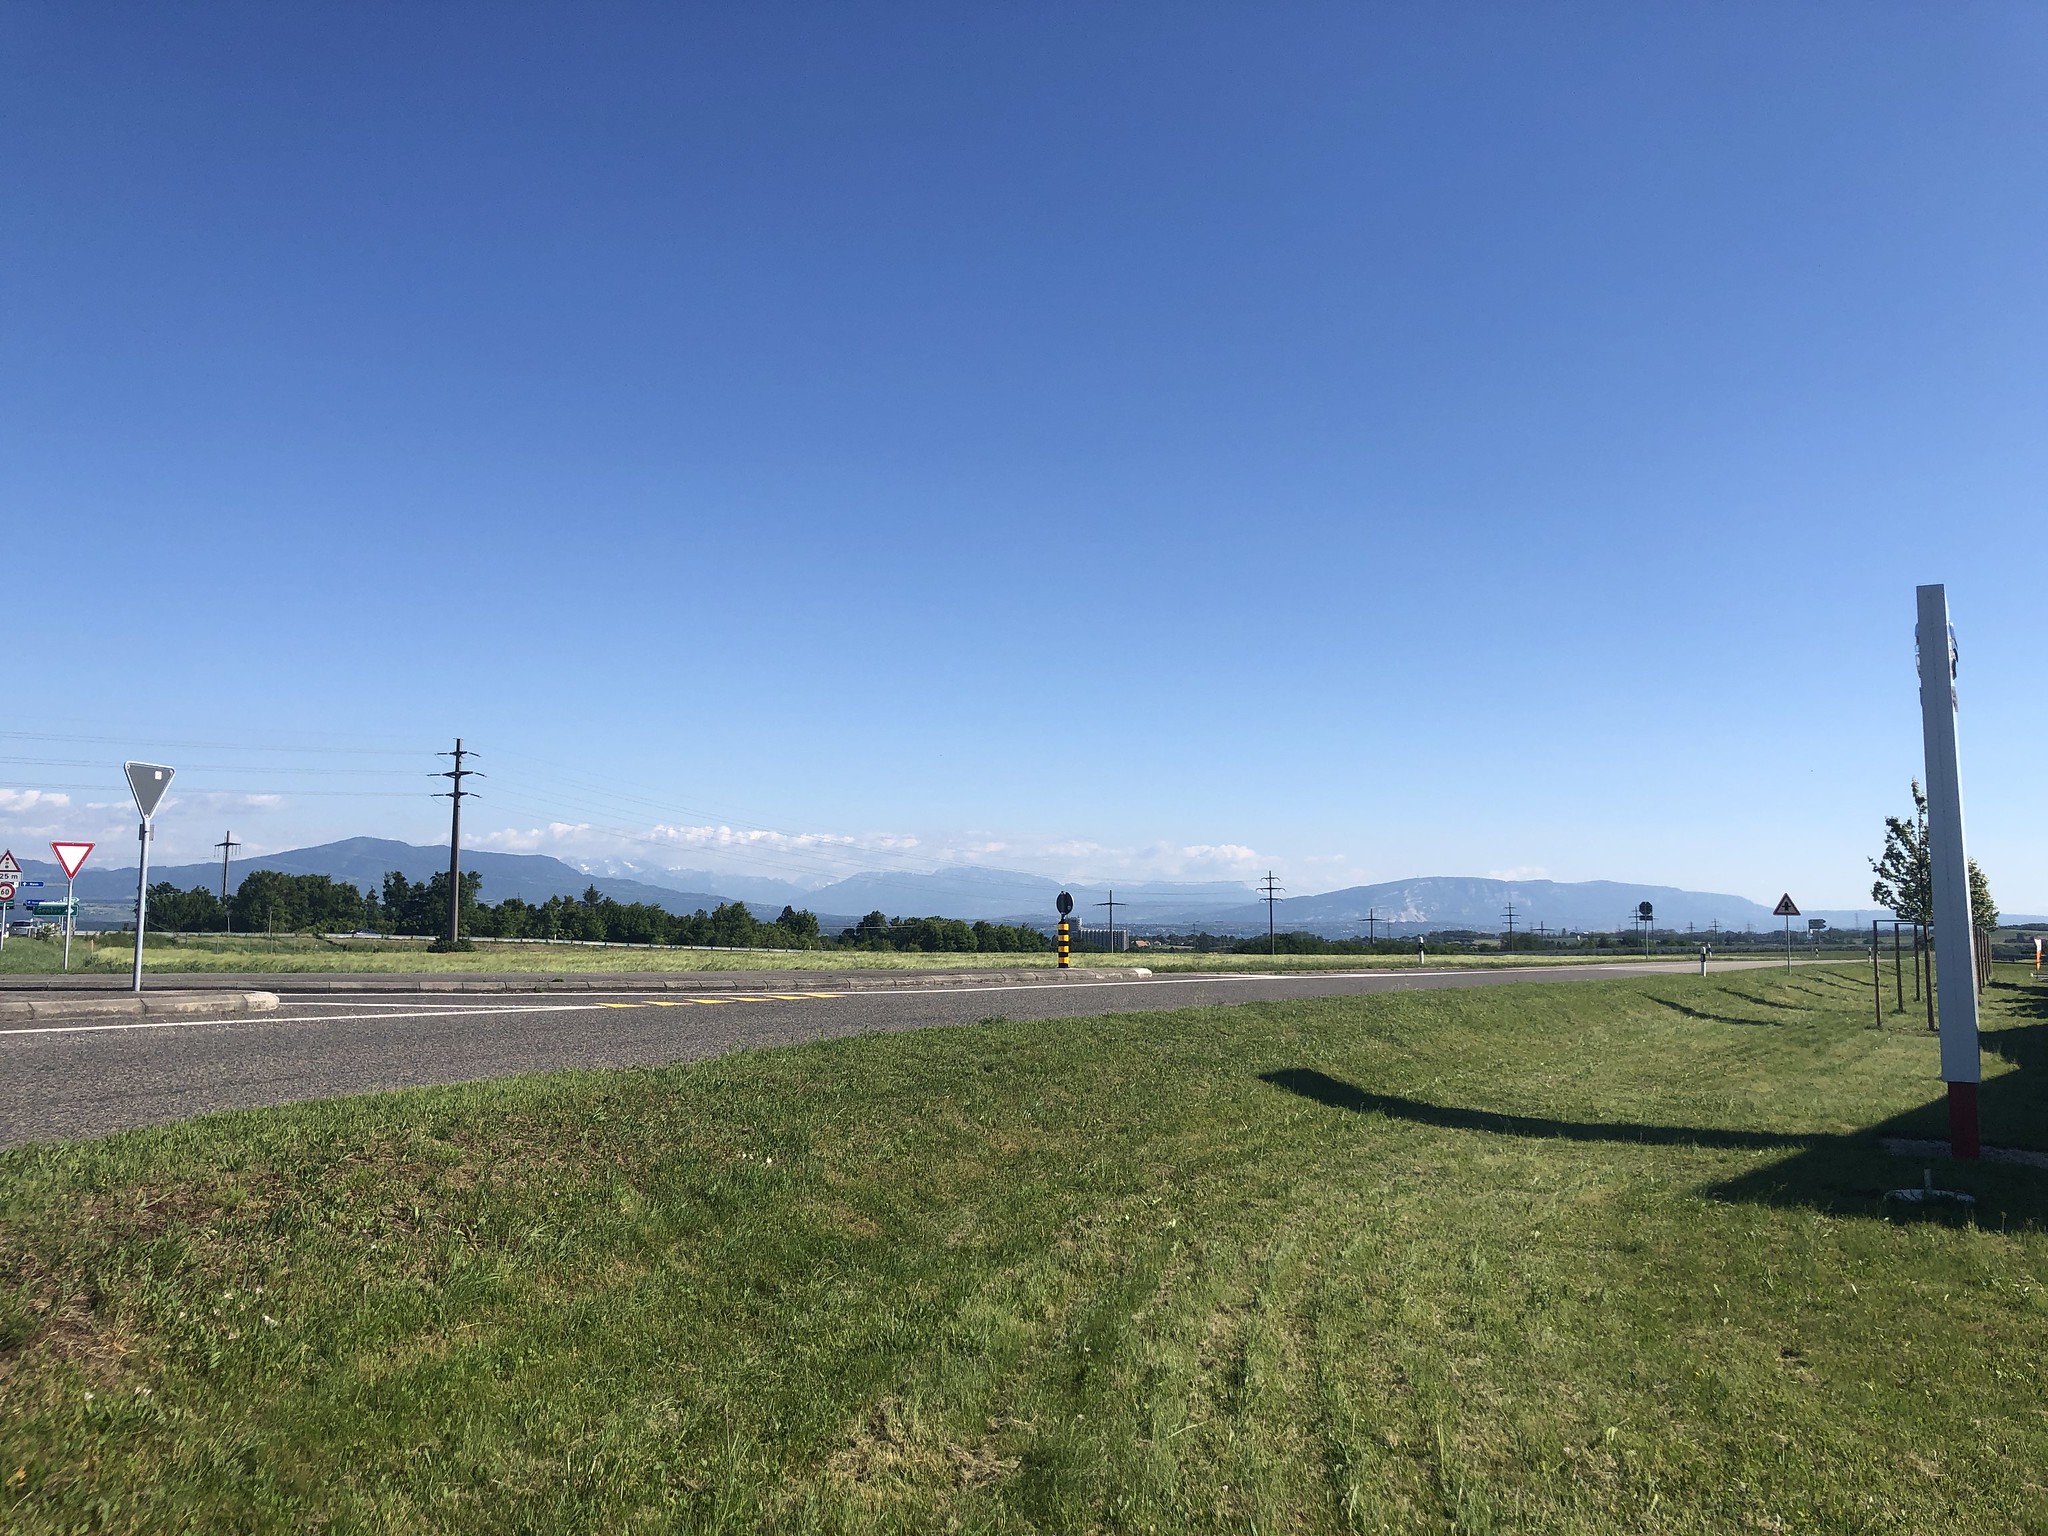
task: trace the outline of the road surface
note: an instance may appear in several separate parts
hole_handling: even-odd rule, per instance
[[[0,1145],[96,1135],[221,1110],[567,1068],[641,1067],[702,1059],[741,1049],[868,1033],[970,1023],[992,1017],[1025,1020],[1430,988],[1460,988],[1685,974],[1698,968],[1691,962],[1293,975],[1167,975],[1103,985],[1042,981],[864,989],[857,985],[751,993],[393,997],[308,993],[285,996],[275,1013],[221,1017],[50,1021],[0,1030]],[[1716,971],[1776,962],[1716,962]]]

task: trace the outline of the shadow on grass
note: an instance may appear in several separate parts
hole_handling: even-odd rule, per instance
[[[2048,1226],[2048,1174],[2033,1168],[1988,1162],[1941,1162],[1935,1183],[1975,1195],[1974,1212],[1947,1205],[1905,1205],[1883,1199],[1887,1190],[1920,1184],[1922,1165],[1884,1150],[1883,1137],[1947,1140],[1945,1096],[1861,1132],[1809,1134],[1626,1122],[1591,1122],[1445,1106],[1403,1096],[1372,1092],[1314,1069],[1288,1068],[1262,1074],[1262,1081],[1336,1110],[1373,1114],[1448,1130],[1575,1142],[1783,1152],[1788,1155],[1751,1173],[1701,1189],[1710,1200],[1817,1209],[1832,1215],[1873,1217],[1911,1224],[1968,1222],[1998,1228]],[[2048,1023],[2000,1030],[1985,1036],[1986,1049],[2021,1068],[1986,1084],[1980,1105],[1986,1144],[2039,1148],[2043,1140],[2038,1088],[2048,1061]]]
[[[1361,1113],[1375,1113],[1446,1129],[1548,1139],[1763,1150],[1806,1147],[1819,1138],[1789,1133],[1656,1125],[1626,1122],[1587,1122],[1442,1106],[1406,1097],[1371,1092],[1316,1070],[1295,1068],[1261,1074],[1263,1081],[1331,1107]]]
[[[1666,999],[1653,997],[1651,1001],[1683,1016],[1698,1021],[1754,1027],[1779,1027],[1782,1021],[1738,1017],[1714,1013],[1698,1009]]]

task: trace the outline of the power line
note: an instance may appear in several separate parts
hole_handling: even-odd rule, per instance
[[[1503,915],[1506,923],[1506,949],[1512,953],[1513,948],[1515,909],[1513,903],[1509,901],[1506,905]]]

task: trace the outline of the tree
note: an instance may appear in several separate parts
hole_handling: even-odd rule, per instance
[[[1911,822],[1895,816],[1886,818],[1885,843],[1880,857],[1869,862],[1877,877],[1872,886],[1872,899],[1902,920],[1926,924],[1932,923],[1932,876],[1926,824],[1927,800],[1916,778],[1909,783],[1914,809]],[[1973,927],[1986,931],[1997,928],[1999,915],[1982,871],[1973,857],[1967,862]]]
[[[159,931],[203,932],[220,930],[224,922],[224,909],[215,893],[203,886],[181,891],[168,881],[150,885],[148,896],[148,920],[151,927]]]
[[[1999,927],[2000,914],[1988,886],[1988,882],[1974,859],[1969,860],[1969,884],[1973,925],[1978,930],[1988,932]]]
[[[816,915],[808,910],[799,911],[786,904],[775,922],[775,926],[784,930],[791,938],[808,943],[815,941],[820,937],[820,927]]]
[[[1869,862],[1877,877],[1872,886],[1872,899],[1902,920],[1921,923],[1931,921],[1931,867],[1926,834],[1927,800],[1916,778],[1910,784],[1914,810],[1910,822],[1895,816],[1886,817],[1884,845],[1880,857]]]

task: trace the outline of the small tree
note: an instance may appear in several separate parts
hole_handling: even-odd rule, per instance
[[[1932,923],[1932,876],[1926,824],[1927,800],[1916,778],[1909,783],[1914,809],[1910,822],[1895,816],[1886,818],[1885,843],[1880,857],[1869,862],[1877,877],[1872,886],[1872,899],[1902,920],[1926,924]],[[1967,862],[1973,927],[1986,931],[1997,928],[1999,914],[1982,872],[1973,857]]]
[[[1990,932],[1999,926],[2000,914],[1988,886],[1988,882],[1974,859],[1969,860],[1969,884],[1973,924],[1980,931]]]

